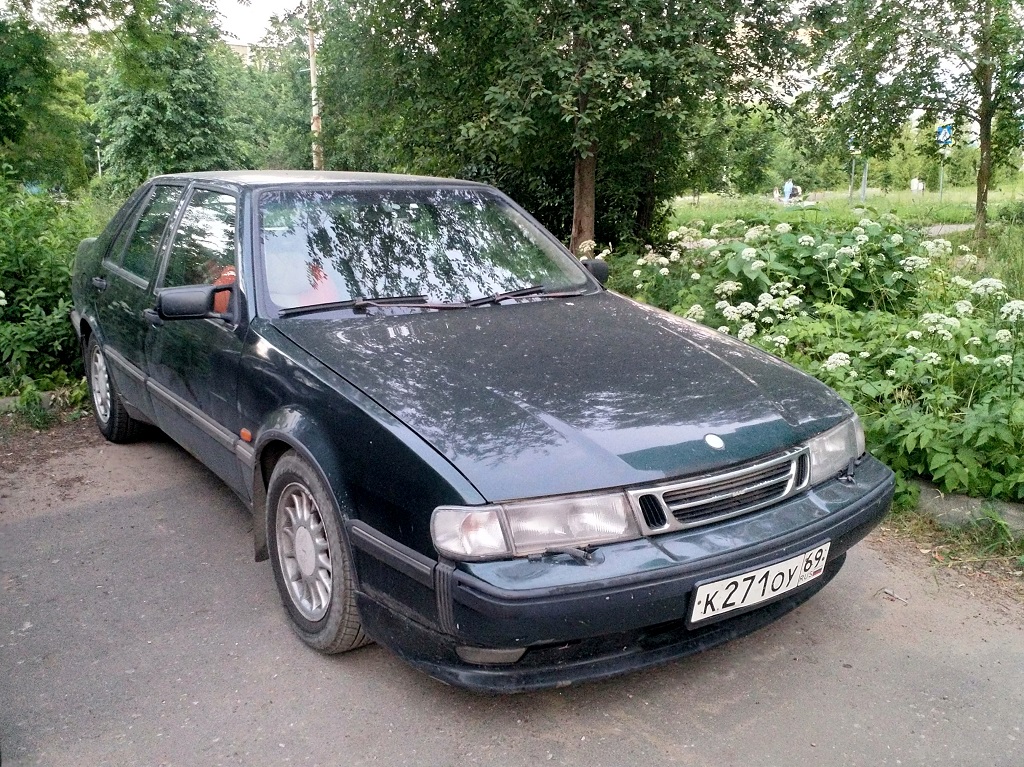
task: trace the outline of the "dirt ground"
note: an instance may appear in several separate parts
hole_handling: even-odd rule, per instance
[[[810,601],[767,628],[700,655],[603,682],[519,696],[482,696],[442,685],[407,666],[379,644],[329,658],[308,649],[290,630],[267,563],[253,562],[251,519],[235,496],[206,469],[155,431],[135,445],[117,446],[102,441],[90,416],[38,432],[0,416],[0,743],[5,767],[257,765],[409,765],[413,767],[581,765],[604,767],[651,763],[671,767],[769,767],[974,765],[1020,767],[1024,762],[1024,603],[1013,571],[968,569],[993,563],[939,563],[933,543],[887,523],[852,551],[837,578]]]

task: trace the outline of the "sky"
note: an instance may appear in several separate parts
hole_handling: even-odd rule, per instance
[[[228,41],[246,44],[257,43],[264,36],[270,16],[275,14],[280,15],[295,8],[301,0],[250,0],[247,6],[235,0],[216,0],[221,17],[221,24],[225,31],[234,38]]]

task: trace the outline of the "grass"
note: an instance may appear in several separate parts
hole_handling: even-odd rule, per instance
[[[1012,531],[1003,520],[993,513],[979,520],[963,526],[944,526],[929,516],[912,509],[892,513],[884,524],[890,530],[901,537],[913,539],[924,553],[931,554],[934,563],[949,566],[969,564],[975,569],[992,570],[1020,577],[1020,573],[1024,568],[1024,536],[1015,537]]]
[[[813,206],[781,206],[768,196],[733,197],[714,194],[703,195],[698,199],[687,197],[677,198],[672,222],[675,227],[700,219],[710,225],[728,220],[742,219],[752,221],[768,218],[793,222],[806,219],[814,221],[833,220],[857,222],[866,207],[876,215],[891,211],[912,226],[928,226],[938,224],[968,224],[974,221],[975,192],[974,187],[945,188],[941,203],[937,192],[914,193],[900,190],[886,193],[869,188],[865,203],[861,203],[856,189],[851,202],[847,191],[816,192],[808,196]],[[1002,203],[1024,199],[1024,185],[1007,184],[990,191],[990,208],[995,212]]]

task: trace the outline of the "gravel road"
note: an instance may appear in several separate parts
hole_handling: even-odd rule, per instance
[[[878,533],[853,551],[844,570],[819,596],[765,631],[696,657],[612,681],[538,694],[492,698],[448,688],[416,672],[376,645],[328,659],[309,650],[289,631],[267,564],[253,562],[249,516],[232,494],[188,455],[159,437],[128,447],[98,441],[90,424],[76,424],[48,434],[10,437],[0,443],[0,740],[5,767],[16,765],[415,765],[692,765],[726,767],[937,765],[1022,767],[1024,759],[1024,608],[1011,594],[923,564],[917,550]]]

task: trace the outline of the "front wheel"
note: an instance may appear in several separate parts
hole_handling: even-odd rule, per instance
[[[123,404],[112,377],[102,348],[94,336],[90,336],[85,353],[85,364],[89,389],[92,396],[94,416],[99,430],[107,440],[116,443],[130,442],[135,439],[141,426],[139,421],[130,416]]]
[[[366,644],[370,641],[363,632],[355,603],[354,580],[351,557],[341,530],[341,517],[333,498],[309,463],[290,451],[279,460],[270,479],[267,495],[267,515],[269,552],[276,583],[295,631],[308,645],[324,653],[341,653]]]

